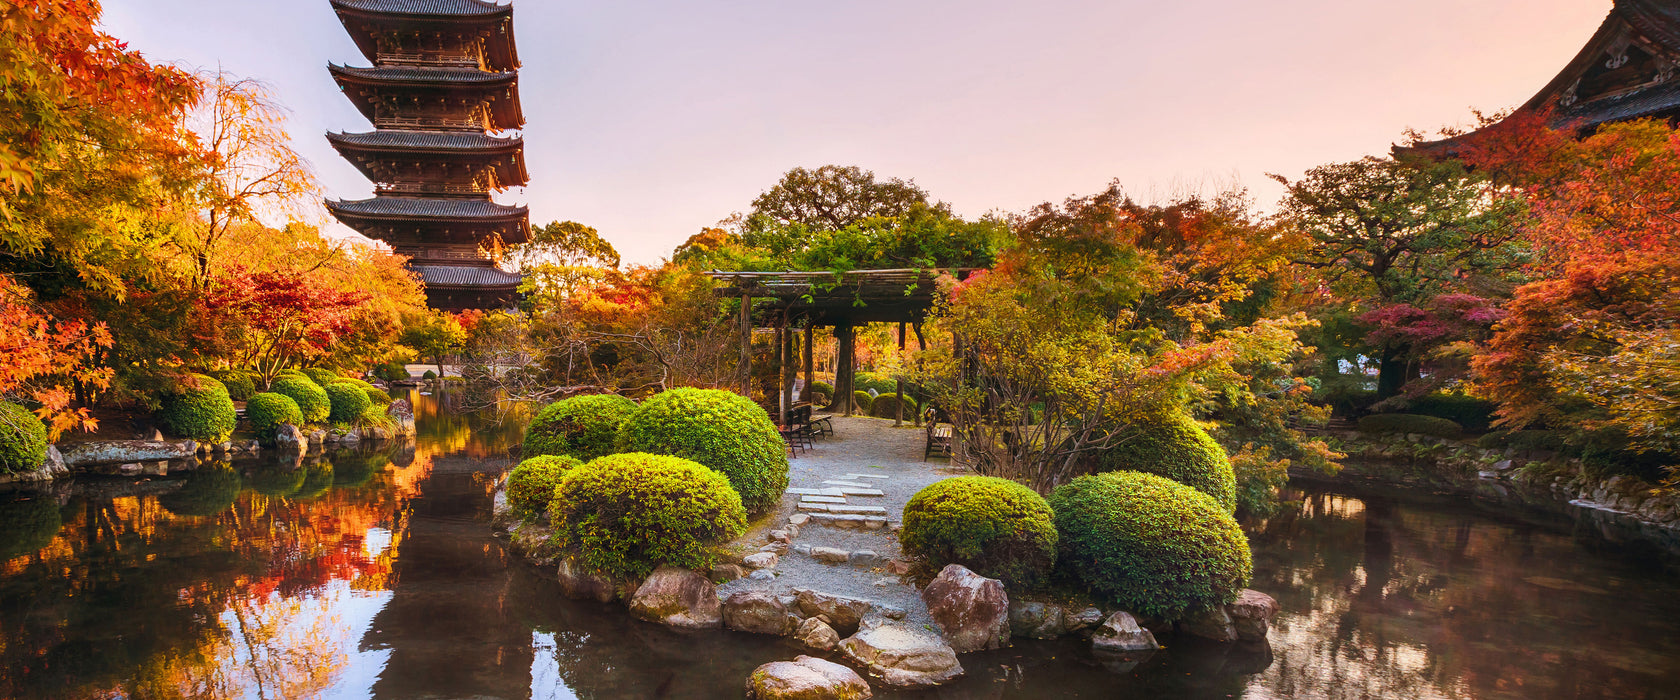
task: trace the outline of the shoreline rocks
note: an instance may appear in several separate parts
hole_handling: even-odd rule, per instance
[[[722,626],[722,608],[715,586],[702,575],[686,569],[663,567],[654,571],[636,590],[629,600],[630,613],[637,618],[682,630],[716,629]]]
[[[1101,625],[1092,636],[1093,652],[1111,654],[1150,651],[1159,650],[1160,646],[1152,633],[1142,627],[1129,612],[1116,612]]]
[[[196,458],[199,447],[197,441],[187,440],[175,441],[125,440],[117,441],[83,442],[60,446],[55,450],[60,453],[64,466],[68,468],[78,468],[103,465],[165,461]]]
[[[901,689],[917,689],[938,686],[962,676],[964,671],[952,648],[936,636],[896,623],[871,625],[839,643],[846,657],[868,669],[870,675],[890,687]]]
[[[1001,581],[984,577],[958,564],[950,564],[922,592],[921,597],[951,648],[960,653],[1002,648],[1009,645],[1011,626],[1009,600]]]
[[[765,590],[736,591],[723,601],[721,611],[723,624],[726,628],[751,633],[784,636],[790,633],[798,622],[797,617],[789,612],[786,604],[777,595]]]
[[[811,656],[799,656],[793,661],[772,662],[754,669],[747,682],[745,695],[751,700],[862,700],[872,697],[872,690],[866,681],[850,668]]]

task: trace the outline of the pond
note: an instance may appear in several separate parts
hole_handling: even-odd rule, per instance
[[[725,632],[687,637],[628,619],[620,608],[565,601],[542,573],[506,553],[489,529],[491,479],[509,463],[507,446],[518,443],[517,420],[495,424],[450,413],[446,397],[414,395],[421,438],[407,449],[338,452],[307,461],[302,469],[259,459],[199,470],[186,480],[86,481],[0,496],[0,698],[737,698],[752,667],[796,654],[780,640]],[[1299,487],[1281,514],[1250,524],[1256,559],[1255,588],[1275,595],[1285,610],[1273,630],[1271,652],[1178,641],[1134,669],[1104,669],[1077,643],[1019,643],[1010,649],[962,657],[969,677],[931,695],[940,698],[1164,697],[1329,698],[1680,698],[1680,584],[1649,553],[1612,546],[1558,518],[1488,513],[1467,502]]]

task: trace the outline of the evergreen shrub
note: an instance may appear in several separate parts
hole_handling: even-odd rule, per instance
[[[327,420],[331,413],[331,401],[325,390],[310,379],[293,376],[283,376],[275,379],[271,384],[270,391],[288,396],[296,402],[306,423],[320,423]]]
[[[854,389],[866,392],[872,391],[876,394],[882,394],[897,391],[897,381],[893,378],[882,374],[870,372],[859,372],[854,375]]]
[[[1461,394],[1436,393],[1413,399],[1406,409],[1406,413],[1447,419],[1459,424],[1466,430],[1477,433],[1487,432],[1496,416],[1497,404],[1486,400]]]
[[[340,375],[330,370],[323,368],[305,368],[300,371],[310,379],[323,388],[336,381],[343,379]]]
[[[1100,457],[1098,472],[1124,470],[1148,473],[1168,478],[1206,493],[1230,512],[1234,512],[1236,505],[1236,476],[1227,454],[1199,425],[1182,413],[1171,413],[1134,422],[1131,426],[1138,434],[1104,452]]]
[[[388,406],[394,402],[393,397],[385,391],[377,388],[369,388],[364,390],[370,401],[375,406]]]
[[[1175,619],[1206,608],[1231,602],[1247,586],[1253,571],[1248,539],[1224,506],[1200,491],[1157,475],[1128,471],[1117,471],[1079,478],[1057,489],[1049,499],[1059,537],[1058,569],[1065,576],[1133,613]]]
[[[868,415],[873,405],[874,397],[866,391],[858,390],[853,392],[853,402],[857,411],[862,413]]]
[[[254,395],[247,403],[246,418],[259,440],[265,444],[273,444],[279,426],[283,424],[304,425],[301,409],[291,397],[279,393],[265,392]]]
[[[602,394],[567,398],[544,407],[532,420],[527,429],[524,450],[524,456],[561,455],[588,461],[614,452],[620,426],[637,408],[637,404],[632,400],[617,394]]]
[[[962,476],[933,483],[913,495],[904,508],[900,541],[905,552],[938,569],[955,562],[988,577],[1000,579],[1013,590],[1017,586],[1030,588],[1041,584],[1053,568],[1058,540],[1051,508],[1041,495],[1022,485],[1000,477]]]
[[[325,386],[325,391],[329,399],[329,422],[337,424],[348,424],[357,421],[372,405],[372,401],[368,396],[366,390],[355,384],[347,382],[335,382]]]
[[[569,456],[544,455],[529,458],[523,461],[510,472],[506,488],[508,503],[522,518],[529,519],[544,513],[553,499],[560,481],[568,471],[584,464],[579,459]]]
[[[568,471],[562,480],[548,509],[560,544],[577,552],[585,566],[620,578],[635,579],[645,577],[660,565],[706,571],[714,562],[716,547],[740,535],[747,528],[742,500],[724,476],[693,461],[677,457],[639,453],[608,455]]]
[[[42,466],[46,458],[48,442],[46,426],[33,412],[16,404],[0,401],[0,473],[18,473],[32,471]]]
[[[882,418],[897,418],[900,399],[896,393],[884,393],[877,396],[872,400],[869,410],[869,415]],[[914,418],[917,407],[915,399],[904,399],[903,417],[907,419]]]
[[[1447,419],[1421,415],[1390,413],[1368,415],[1359,420],[1357,426],[1359,431],[1374,434],[1397,433],[1411,433],[1443,438],[1456,438],[1462,436],[1463,428],[1457,423]]]
[[[247,370],[237,369],[230,369],[211,373],[211,375],[222,383],[227,390],[231,399],[235,401],[248,401],[251,396],[257,393],[256,384],[257,378],[255,374]]]
[[[174,435],[203,443],[218,444],[226,441],[237,426],[237,413],[228,389],[217,379],[201,374],[193,374],[179,379],[164,397],[158,417],[163,427]]]
[[[432,370],[428,370],[423,374],[422,378],[426,380],[434,380],[438,378],[438,375]]]
[[[748,513],[758,514],[775,507],[788,486],[788,463],[785,443],[764,409],[750,400],[727,390],[680,388],[663,392],[646,400],[622,424],[617,445],[619,451],[670,455],[695,461],[724,475],[737,491]]]

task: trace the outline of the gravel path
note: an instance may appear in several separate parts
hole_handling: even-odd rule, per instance
[[[804,512],[814,519],[802,526],[792,544],[794,550],[779,558],[772,580],[740,579],[720,587],[724,596],[739,590],[764,589],[787,592],[795,588],[807,588],[831,594],[867,599],[906,611],[909,621],[928,622],[927,613],[917,590],[906,577],[892,574],[891,561],[902,557],[896,533],[906,500],[929,483],[965,473],[938,458],[922,462],[926,431],[908,424],[896,429],[888,419],[834,417],[834,436],[817,439],[814,448],[790,460],[790,489],[776,515],[756,522],[751,530],[732,545],[736,551],[749,554],[768,542],[768,532],[783,529],[796,513]],[[830,515],[819,510],[800,511],[802,500],[825,501],[838,498],[846,508],[875,507],[885,509],[885,525],[844,527],[823,518]],[[874,552],[875,560],[832,564],[816,560],[805,548],[830,548],[847,552]],[[881,495],[804,495],[798,492],[827,490],[878,491]]]

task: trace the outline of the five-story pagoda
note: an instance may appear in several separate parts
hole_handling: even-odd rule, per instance
[[[326,202],[337,220],[369,237],[387,242],[423,278],[431,307],[448,310],[505,308],[514,302],[520,277],[495,267],[503,245],[526,242],[529,232],[528,209],[494,203],[490,193],[528,183],[521,138],[491,135],[524,126],[517,85],[518,60],[512,28],[512,7],[481,0],[330,0],[345,27],[373,67],[328,66],[343,92],[375,127],[373,132],[328,134],[334,148],[376,184],[373,199]]]

